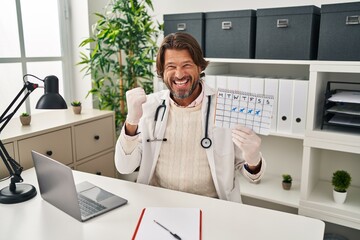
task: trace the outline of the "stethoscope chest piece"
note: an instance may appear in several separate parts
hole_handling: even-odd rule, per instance
[[[206,137],[202,139],[201,142],[201,146],[206,149],[210,147],[212,144],[212,142],[210,138]]]

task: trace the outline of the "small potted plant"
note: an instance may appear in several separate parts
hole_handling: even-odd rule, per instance
[[[338,170],[333,173],[332,182],[333,188],[334,186],[333,193],[334,201],[337,203],[341,203],[341,204],[345,202],[347,195],[347,190],[350,185],[351,181],[351,177],[349,173],[347,171],[343,170]]]
[[[81,106],[81,102],[79,101],[74,101],[70,103],[72,104],[70,105],[72,105],[74,114],[80,114],[81,112],[82,107]]]
[[[25,112],[23,112],[20,116],[20,121],[23,126],[27,126],[30,125],[31,119],[31,117],[29,113]]]
[[[283,189],[288,190],[290,190],[292,183],[292,178],[290,174],[283,174],[282,176],[283,180],[282,181],[282,185]]]

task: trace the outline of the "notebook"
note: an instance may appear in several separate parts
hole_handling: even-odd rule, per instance
[[[41,196],[43,199],[67,214],[82,222],[119,207],[127,203],[126,199],[122,198],[100,188],[87,181],[75,185],[72,169],[65,165],[46,156],[32,150],[32,156],[33,160]]]
[[[147,207],[142,210],[136,227],[131,240],[154,240],[152,239],[161,240],[175,239],[181,240],[192,239],[190,240],[202,239],[202,210],[198,208],[183,208],[161,207]]]

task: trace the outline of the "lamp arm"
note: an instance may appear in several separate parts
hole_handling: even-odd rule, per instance
[[[34,90],[39,86],[36,84],[26,81],[23,87],[5,110],[0,117],[0,134],[5,127],[23,103],[31,93]],[[24,181],[20,175],[23,169],[24,168],[12,158],[7,151],[1,140],[0,141],[0,156],[9,172],[11,179],[10,187],[10,191],[15,191],[16,188],[15,183]],[[13,111],[8,114],[8,112],[12,109],[13,105],[17,102],[20,97],[25,90],[27,90],[26,94],[22,96],[24,97],[20,101],[15,107]]]

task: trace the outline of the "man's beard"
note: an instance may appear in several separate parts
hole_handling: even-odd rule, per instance
[[[194,81],[190,89],[184,92],[183,91],[179,92],[180,91],[174,91],[167,82],[164,81],[165,84],[170,91],[172,97],[179,99],[185,99],[192,95],[198,85],[199,83],[200,85],[200,79],[199,79],[195,81]]]

